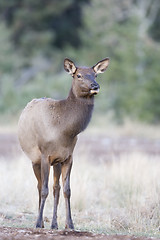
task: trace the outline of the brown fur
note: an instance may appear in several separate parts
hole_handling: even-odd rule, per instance
[[[71,89],[68,98],[64,100],[57,101],[50,98],[35,99],[27,104],[20,117],[18,127],[18,133],[20,144],[23,150],[32,162],[35,175],[38,181],[39,199],[39,215],[37,220],[36,227],[43,227],[43,211],[48,192],[48,179],[51,165],[53,165],[54,173],[54,184],[53,188],[54,198],[54,207],[53,218],[51,228],[58,228],[57,219],[57,209],[59,198],[60,187],[59,182],[60,175],[62,174],[63,189],[66,207],[66,228],[74,228],[71,216],[70,203],[70,173],[72,165],[72,155],[77,139],[77,135],[86,128],[91,118],[94,104],[94,95],[99,91],[99,86],[95,80],[96,75],[105,71],[108,65],[109,59],[107,58],[97,63],[93,68],[80,67],[82,68],[77,68],[71,60],[65,58],[64,67],[67,72],[73,76],[73,80]]]

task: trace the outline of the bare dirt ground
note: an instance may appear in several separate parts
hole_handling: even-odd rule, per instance
[[[113,153],[117,156],[122,153],[125,153],[134,151],[147,152],[147,154],[160,154],[160,141],[158,140],[135,139],[131,138],[119,138],[121,139],[107,137],[102,135],[97,136],[88,136],[82,135],[79,140],[78,147],[76,148],[76,152],[79,153],[85,149],[90,152],[91,159],[97,162],[96,155],[101,156],[99,161],[109,161],[111,156]],[[159,239],[157,238],[137,237],[133,236],[119,235],[112,235],[94,234],[89,232],[69,231],[57,231],[42,229],[20,228],[0,227],[0,240],[11,240],[36,239],[41,240],[45,239],[62,240],[74,240],[78,239],[83,240],[87,239],[90,240],[94,239],[108,240],[144,240]],[[11,160],[16,158],[17,154],[21,154],[21,150],[19,146],[17,136],[14,134],[0,134],[0,153],[1,159],[6,159]],[[98,144],[98,148],[96,147]]]
[[[137,237],[133,236],[119,235],[111,235],[109,236],[101,234],[95,234],[87,232],[71,231],[57,231],[40,229],[18,228],[12,228],[2,227],[4,228],[0,228],[0,239],[3,240],[16,240],[35,239],[42,240],[46,239],[59,240],[74,240],[78,239],[83,240],[152,240],[156,238]]]

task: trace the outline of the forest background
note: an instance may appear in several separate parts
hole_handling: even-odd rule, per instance
[[[71,83],[71,78],[63,69],[63,59],[67,57],[73,60],[78,65],[92,66],[100,60],[106,57],[110,57],[110,64],[108,70],[102,75],[98,77],[98,81],[101,86],[101,90],[98,96],[96,96],[96,103],[95,110],[98,116],[108,116],[116,122],[121,123],[127,118],[134,120],[155,124],[159,124],[160,120],[160,5],[160,0],[65,0],[18,0],[6,1],[0,0],[0,110],[1,122],[19,117],[20,112],[31,99],[39,97],[51,97],[57,99],[63,98],[67,96]]]

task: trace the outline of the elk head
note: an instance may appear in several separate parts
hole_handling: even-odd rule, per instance
[[[96,82],[96,78],[99,73],[103,73],[107,68],[109,63],[109,58],[105,58],[104,60],[100,61],[92,67],[91,68],[87,67],[76,67],[74,63],[70,59],[66,58],[64,61],[64,68],[71,76],[72,74],[73,80],[72,88],[73,94],[77,97],[91,97],[99,92],[99,88],[100,88],[99,84]]]

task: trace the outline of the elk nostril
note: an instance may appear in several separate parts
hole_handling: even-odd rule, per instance
[[[91,86],[92,89],[95,90],[99,89],[100,87],[98,83],[92,83]]]

